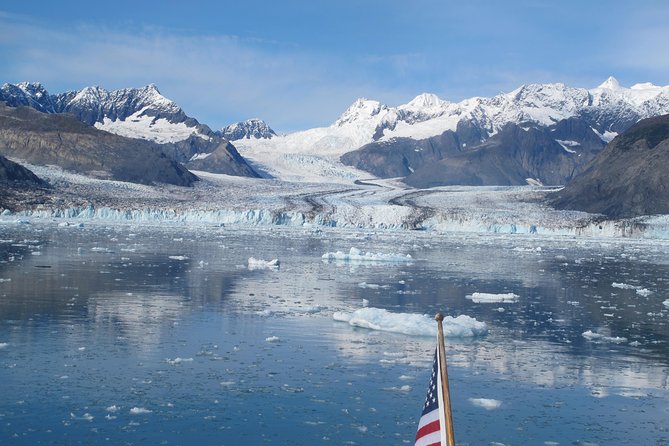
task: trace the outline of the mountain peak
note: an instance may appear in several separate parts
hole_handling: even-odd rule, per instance
[[[612,76],[609,77],[600,85],[596,88],[603,89],[617,90],[621,88],[621,87],[617,79]]]
[[[222,136],[228,140],[233,141],[243,139],[270,139],[275,136],[277,136],[273,129],[270,128],[269,125],[259,118],[250,119],[226,126],[221,131]]]
[[[436,95],[431,93],[422,93],[414,98],[414,99],[407,104],[408,107],[413,108],[434,108],[441,107],[445,102]]]
[[[382,111],[387,109],[387,106],[383,105],[379,102],[374,100],[369,100],[365,98],[359,98],[343,113],[335,123],[335,126],[341,126],[347,123],[352,123],[364,119],[368,119],[377,115]]]

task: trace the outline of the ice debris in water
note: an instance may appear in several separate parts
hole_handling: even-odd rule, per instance
[[[276,336],[270,336],[270,337],[265,338],[266,342],[275,343],[280,341],[280,338]]]
[[[334,320],[348,323],[352,326],[381,331],[417,336],[436,336],[437,326],[433,317],[421,314],[401,313],[392,313],[384,309],[367,307],[350,312],[335,312],[333,316]],[[445,316],[443,323],[445,337],[473,337],[487,334],[487,325],[467,315],[461,315],[457,317]]]
[[[9,344],[4,342],[0,342],[0,349],[4,349],[4,348],[8,347]],[[667,304],[669,303],[669,299],[668,301],[664,303]]]
[[[182,358],[178,357],[174,359],[166,359],[167,364],[176,365],[187,362],[192,362],[193,360],[193,358]]]
[[[475,292],[470,295],[467,295],[466,298],[471,300],[476,303],[514,303],[518,301],[519,296],[513,293],[505,293],[499,294],[483,293]]]
[[[608,336],[588,330],[582,334],[583,337],[591,341],[598,342],[606,342],[619,344],[622,343],[627,342],[627,338],[623,337],[612,337]]]
[[[635,290],[637,294],[643,297],[647,297],[649,295],[653,293],[649,290],[640,286],[631,285],[631,284],[613,282],[611,286],[615,288],[624,289]]]
[[[248,259],[248,270],[265,269],[279,269],[280,263],[278,259],[269,260],[269,261],[254,258],[253,256]]]
[[[669,299],[668,299],[664,301],[663,304],[664,306],[669,307]]]
[[[360,262],[410,262],[414,259],[408,254],[395,254],[364,252],[357,248],[352,247],[347,254],[341,251],[333,252],[328,252],[322,255],[322,259],[325,261]]]
[[[148,409],[140,407],[134,407],[129,410],[129,413],[133,415],[146,414],[152,413],[152,411]]]
[[[498,409],[502,404],[502,402],[498,400],[485,398],[468,398],[469,402],[475,406],[480,407],[487,410],[491,410]]]
[[[170,256],[167,258],[174,260],[188,260],[188,257],[183,255],[172,255],[174,256]]]

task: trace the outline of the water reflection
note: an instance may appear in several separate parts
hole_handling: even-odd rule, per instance
[[[155,417],[168,424],[196,412],[198,418],[222,416],[211,407],[225,407],[227,419],[201,435],[211,439],[224,430],[230,442],[253,436],[233,421],[233,412],[251,416],[263,397],[279,408],[283,429],[265,412],[266,439],[284,435],[295,411],[307,412],[313,442],[343,435],[360,444],[388,444],[389,439],[412,440],[416,412],[402,405],[423,399],[423,372],[428,369],[435,340],[356,328],[331,320],[334,311],[350,311],[365,305],[400,313],[467,314],[488,324],[489,334],[482,339],[449,340],[448,351],[461,408],[469,399],[496,398],[503,403],[495,410],[504,411],[522,388],[527,407],[517,411],[528,419],[538,410],[577,424],[580,437],[602,441],[604,434],[590,434],[577,409],[570,416],[541,400],[540,390],[555,392],[554,400],[578,400],[587,411],[597,407],[593,400],[604,400],[618,411],[647,404],[652,410],[626,429],[633,439],[645,424],[655,426],[643,439],[661,441],[657,408],[669,407],[669,309],[662,304],[669,290],[669,248],[663,244],[478,237],[435,237],[428,234],[311,233],[306,230],[264,233],[219,229],[165,230],[120,227],[60,228],[37,226],[1,228],[0,247],[0,379],[11,384],[11,398],[0,405],[0,419],[16,422],[20,413],[45,405],[70,427],[86,421],[86,412],[97,422],[106,418],[106,408],[116,404],[125,410],[124,432],[143,430],[127,419],[133,406],[153,411],[132,416]],[[322,262],[322,254],[355,246],[364,251],[412,255],[414,261],[356,264]],[[479,303],[466,297],[474,292],[518,294],[515,302]],[[282,260],[279,269],[248,269],[248,257]],[[480,427],[473,421],[461,421],[471,444],[479,444]],[[362,408],[387,406],[392,415],[380,414]],[[494,439],[518,445],[519,439],[498,434]],[[533,439],[547,441],[556,438],[540,430]],[[605,337],[593,340],[582,336],[588,329]],[[461,411],[476,420],[478,406]],[[46,401],[34,394],[50,388]],[[626,338],[622,343],[606,342],[607,337]],[[29,401],[21,408],[15,401]]]

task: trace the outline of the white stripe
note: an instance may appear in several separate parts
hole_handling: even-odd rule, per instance
[[[439,442],[440,440],[440,432],[434,432],[419,439],[415,442],[415,446],[424,446]],[[447,443],[441,443],[445,445]]]
[[[439,419],[439,410],[437,409],[428,413],[421,417],[419,421],[418,430],[419,430],[424,426],[430,423]]]

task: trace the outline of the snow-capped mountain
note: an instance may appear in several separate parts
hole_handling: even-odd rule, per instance
[[[4,101],[11,106],[28,106],[44,113],[70,113],[87,125],[124,137],[147,140],[161,145],[163,152],[175,161],[186,164],[191,160],[216,151],[223,152],[215,167],[209,168],[206,162],[199,162],[198,169],[234,175],[257,176],[232,145],[220,135],[188,115],[174,102],[163,96],[155,85],[151,84],[141,88],[129,88],[109,91],[97,86],[87,87],[81,90],[51,95],[40,83],[23,82],[18,84],[4,84],[0,89],[0,101]]]
[[[599,86],[592,89],[570,87],[562,83],[524,85],[511,92],[489,98],[477,97],[454,103],[442,100],[431,94],[421,94],[409,103],[395,107],[388,107],[373,101],[357,100],[332,126],[340,128],[357,121],[357,128],[363,120],[375,129],[368,137],[377,140],[405,137],[420,139],[438,135],[447,130],[456,131],[459,123],[466,121],[474,123],[490,137],[509,123],[548,126],[565,119],[574,117],[585,119],[606,141],[641,119],[669,112],[669,86],[659,87],[648,83],[635,85],[629,88],[622,87],[612,76]]]
[[[270,139],[278,135],[270,127],[267,123],[260,119],[255,118],[225,126],[221,131],[221,135],[226,139],[230,141],[235,141],[241,139]]]
[[[546,184],[564,183],[580,170],[606,143],[641,119],[669,113],[669,86],[661,87],[647,83],[625,88],[612,77],[594,89],[576,88],[561,83],[524,85],[510,92],[487,98],[476,97],[457,102],[445,101],[432,94],[421,94],[408,103],[393,107],[369,99],[358,99],[330,126],[277,137],[265,142],[250,141],[237,144],[242,154],[267,171],[288,177],[304,177],[306,169],[318,169],[323,176],[336,169],[342,177],[359,176],[360,169],[382,177],[411,176],[415,179],[429,175],[429,181],[416,181],[415,185],[453,184],[447,177],[434,178],[442,169],[433,168],[429,173],[421,170],[424,165],[431,165],[451,156],[480,157],[480,162],[459,160],[471,169],[474,175],[481,164],[493,170],[500,157],[498,150],[518,158],[518,163],[506,163],[508,168],[522,164],[523,168],[513,172],[500,172],[472,182],[476,184],[516,183],[518,178]],[[510,124],[522,129],[534,128],[538,131],[530,134],[514,131],[501,132]],[[542,164],[550,158],[553,171],[544,175],[547,166]],[[338,162],[340,156],[345,165],[359,170],[347,171]],[[485,152],[477,151],[485,143]],[[536,156],[536,150],[542,151],[542,156]],[[296,160],[305,164],[296,167]]]
[[[123,136],[145,139],[160,143],[173,143],[185,140],[192,136],[208,141],[214,133],[206,126],[187,116],[177,104],[163,96],[155,85],[151,84],[141,88],[131,88],[109,91],[97,86],[87,87],[79,91],[73,91],[52,95],[39,83],[23,82],[15,85],[5,83],[0,90],[0,99],[12,106],[26,105],[46,113],[71,113],[86,124]]]

